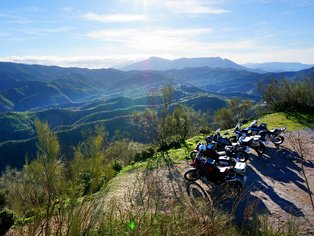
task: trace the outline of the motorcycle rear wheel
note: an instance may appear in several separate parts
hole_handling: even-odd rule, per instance
[[[257,155],[262,155],[265,151],[265,146],[266,145],[262,144],[261,145],[255,148],[254,148],[257,153],[259,154]]]
[[[275,145],[279,145],[283,143],[284,141],[284,137],[280,135],[277,136],[272,139],[272,141]]]
[[[199,179],[200,178],[199,171],[198,173],[197,169],[191,169],[187,171],[184,175],[185,180],[190,181],[195,181]]]

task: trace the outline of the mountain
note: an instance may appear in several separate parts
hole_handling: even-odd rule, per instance
[[[252,63],[242,64],[242,66],[252,69],[259,69],[266,72],[275,72],[294,71],[298,71],[307,69],[313,67],[314,65],[304,64],[296,62],[268,62],[266,63]]]
[[[139,70],[162,70],[179,69],[200,67],[221,68],[231,68],[239,70],[245,70],[246,68],[235,63],[227,59],[223,59],[219,57],[215,57],[193,58],[182,58],[173,60],[169,60],[156,57],[151,57],[149,59],[125,66],[120,69],[124,71]]]
[[[228,60],[219,58],[183,58],[171,61],[158,58],[152,58],[147,61],[164,68],[161,70],[154,70],[144,71],[138,70],[126,71],[122,71],[114,69],[100,69],[66,68],[53,66],[28,65],[12,63],[0,63],[0,113],[12,111],[26,111],[32,109],[39,109],[49,107],[78,107],[83,104],[87,104],[95,99],[120,97],[121,96],[143,96],[153,89],[157,89],[168,84],[197,88],[201,90],[226,96],[237,96],[244,97],[249,96],[253,99],[259,99],[258,94],[255,92],[257,83],[262,80],[263,84],[272,79],[281,79],[283,78],[294,79],[306,77],[313,77],[313,68],[296,72],[264,73],[263,74],[250,71]],[[202,64],[210,64],[216,68],[207,66],[199,67],[192,67]],[[172,65],[181,69],[164,69]],[[220,68],[223,66],[228,66],[225,68]]]

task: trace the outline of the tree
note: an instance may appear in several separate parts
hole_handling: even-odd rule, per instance
[[[37,134],[37,154],[35,159],[31,162],[27,161],[21,172],[7,170],[2,179],[4,180],[6,192],[10,200],[10,205],[16,213],[30,217],[39,217],[43,216],[44,220],[40,222],[40,232],[49,235],[49,224],[55,209],[66,188],[65,186],[64,167],[59,159],[59,144],[57,136],[50,130],[47,122],[43,123],[38,120],[34,121]]]
[[[86,141],[81,143],[76,147],[74,149],[74,158],[70,165],[71,171],[71,178],[73,181],[79,195],[85,195],[96,192],[106,184],[108,180],[112,178],[114,174],[112,167],[111,169],[110,160],[106,160],[105,153],[105,143],[104,130],[100,127],[95,127],[95,135],[90,135],[86,137]]]
[[[284,79],[280,81],[276,80],[273,80],[269,83],[264,85],[260,82],[257,87],[263,99],[267,104],[273,111],[294,112],[298,112],[313,113],[314,109],[314,95],[313,91],[314,87],[314,80],[309,78],[304,78],[306,79],[292,81]]]
[[[214,123],[218,124],[222,129],[225,129],[233,127],[240,121],[247,119],[252,116],[253,116],[254,112],[253,111],[253,105],[252,101],[248,100],[242,101],[238,98],[234,98],[229,101],[227,106],[226,108],[222,108],[215,112],[214,117]]]
[[[133,121],[146,136],[148,140],[160,147],[167,145],[168,138],[171,136],[171,130],[172,128],[169,122],[171,120],[169,116],[170,112],[169,107],[172,101],[173,93],[174,89],[172,85],[168,85],[160,90],[158,97],[160,98],[161,104],[157,106],[157,98],[156,94],[157,94],[155,90],[148,96],[150,104],[149,103],[150,109],[145,110],[143,113],[138,114],[133,117]]]

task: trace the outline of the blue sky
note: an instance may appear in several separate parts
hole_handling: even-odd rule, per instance
[[[218,56],[232,60],[238,63],[280,61],[314,64],[314,0],[173,0],[88,0],[56,0],[52,1],[32,0],[23,1],[12,0],[0,2],[0,61],[7,61],[53,65],[86,67],[95,68],[115,66],[122,63],[144,59],[153,56],[157,56],[171,59],[183,57],[211,57]]]

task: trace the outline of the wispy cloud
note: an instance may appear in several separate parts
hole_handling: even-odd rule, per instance
[[[33,35],[37,36],[45,34],[63,33],[69,32],[73,29],[69,27],[57,27],[55,28],[47,28],[39,29],[41,28],[26,29],[20,30],[21,33],[29,35]]]
[[[34,13],[39,12],[44,11],[42,9],[36,6],[30,6],[22,9],[23,11],[32,12],[36,12]]]
[[[73,7],[69,6],[64,6],[66,7],[62,7],[61,10],[68,13],[73,11],[75,9]]]
[[[106,30],[101,30],[90,32],[87,36],[95,39],[105,41],[111,43],[110,48],[116,48],[118,51],[120,47],[127,51],[156,54],[162,52],[169,52],[174,53],[183,50],[189,50],[189,46],[196,44],[198,44],[198,36],[203,37],[210,35],[213,31],[211,28],[185,28],[181,29],[165,28],[150,28],[146,29],[136,28],[131,29],[117,30],[116,29]]]
[[[213,2],[209,1],[199,0],[171,0],[169,1],[165,1],[161,4],[166,7],[177,13],[186,14],[221,14],[229,12],[230,11],[222,8],[215,7]]]
[[[66,67],[73,67],[96,68],[107,68],[127,62],[131,63],[140,60],[145,59],[151,55],[143,54],[134,54],[130,55],[127,54],[123,55],[99,56],[39,56],[20,56],[0,57],[0,61],[20,63],[29,64],[52,65],[56,65]],[[158,56],[163,57],[166,55],[155,55]]]
[[[93,21],[104,23],[115,22],[129,22],[142,21],[147,20],[147,16],[138,14],[98,14],[91,12],[89,12],[85,14],[82,17],[88,20]]]
[[[12,14],[8,14],[0,13],[0,18],[3,18],[4,19],[6,23],[25,24],[28,24],[32,22],[28,19],[28,18]]]
[[[177,42],[181,40],[194,38],[194,37],[208,34],[213,32],[213,29],[209,28],[185,28],[181,29],[165,28],[150,28],[146,29],[138,28],[134,28],[132,29],[123,29],[115,30],[117,29],[100,30],[89,32],[86,36],[96,39],[110,41],[126,41],[126,40],[135,42],[135,45],[139,41],[146,41],[148,42],[161,40],[161,42],[167,39],[169,40],[173,40]]]

